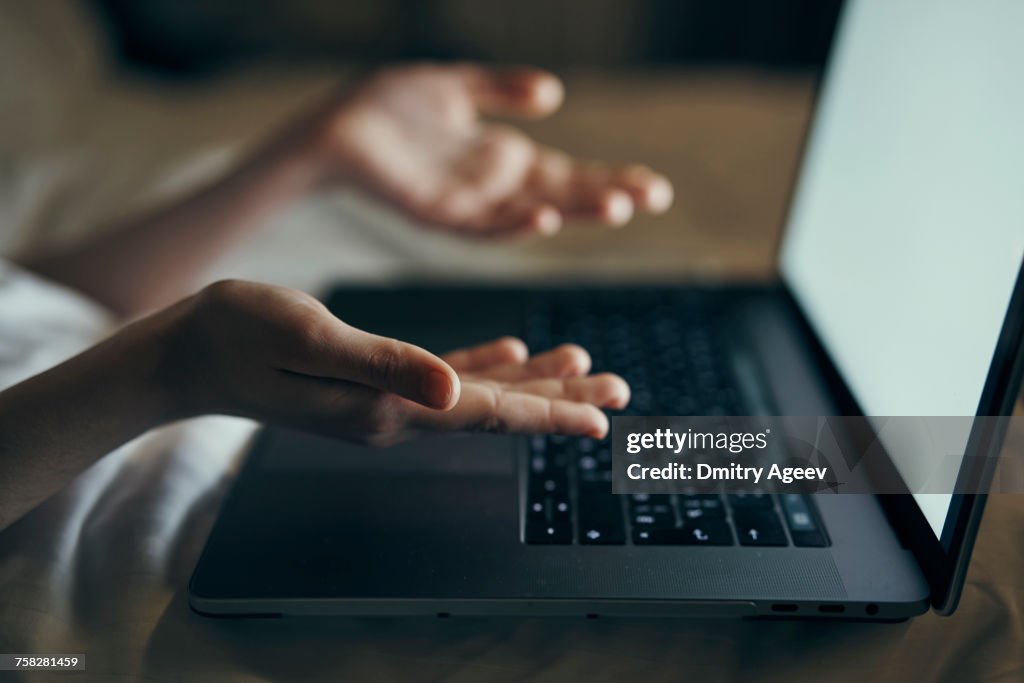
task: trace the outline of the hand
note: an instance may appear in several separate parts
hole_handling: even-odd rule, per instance
[[[588,375],[591,360],[584,350],[570,344],[529,358],[524,343],[510,337],[438,357],[418,347],[358,330],[337,319],[317,299],[293,290],[254,283],[229,281],[215,284],[148,322],[158,333],[163,354],[156,377],[180,417],[208,413],[237,414],[272,423],[376,445],[388,445],[421,433],[459,431],[554,432],[603,438],[609,425],[601,408],[623,408],[629,400],[628,385],[615,375]]]
[[[349,181],[390,202],[425,223],[475,235],[553,234],[569,220],[589,220],[617,226],[626,223],[636,210],[657,213],[665,211],[672,202],[672,188],[667,179],[642,165],[616,166],[581,162],[555,149],[542,147],[514,128],[481,121],[485,115],[537,118],[552,114],[563,101],[563,86],[552,74],[532,69],[497,69],[464,65],[419,65],[386,70],[368,79],[338,103],[332,103],[313,119],[320,151],[325,153],[326,165]]]
[[[588,376],[589,356],[576,346],[564,346],[530,358],[521,341],[509,338],[438,357],[418,347],[363,332],[341,322],[314,298],[293,290],[245,282],[221,282],[152,316],[139,320],[78,355],[0,393],[0,531],[110,451],[149,430],[172,420],[208,413],[232,414],[376,445],[387,445],[420,433],[457,431],[554,432],[604,437],[609,423],[599,407],[622,408],[628,400],[628,386],[613,374]]]

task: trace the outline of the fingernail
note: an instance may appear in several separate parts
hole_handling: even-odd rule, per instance
[[[647,201],[649,210],[656,213],[661,213],[667,210],[671,205],[673,201],[673,190],[671,184],[663,180],[657,180],[650,188],[648,192]]]
[[[536,226],[539,233],[543,235],[550,236],[559,232],[562,226],[561,216],[557,211],[549,209],[540,212],[536,218]]]
[[[629,405],[631,398],[632,389],[628,383],[620,378],[622,382],[622,392],[619,398],[619,402],[617,406],[614,407],[617,409],[623,409]]]
[[[617,192],[610,195],[606,201],[606,219],[612,226],[621,226],[625,224],[632,218],[633,212],[633,205],[632,201],[628,195],[622,192]]]
[[[532,94],[533,98],[533,106],[537,109],[545,112],[553,110],[560,106],[564,97],[564,88],[559,80],[552,78],[544,78],[536,83]]]

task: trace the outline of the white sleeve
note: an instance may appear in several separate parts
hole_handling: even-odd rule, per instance
[[[0,259],[0,390],[47,369],[78,353],[107,335],[114,327],[114,317],[94,302],[69,289],[43,279],[7,261]]]

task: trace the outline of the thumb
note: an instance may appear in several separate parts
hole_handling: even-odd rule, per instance
[[[564,86],[558,78],[549,72],[527,67],[493,68],[476,65],[456,67],[458,76],[463,78],[470,97],[482,113],[506,116],[537,118],[549,115],[559,108],[564,98]]]
[[[421,347],[363,331],[336,319],[333,324],[321,332],[313,350],[295,371],[311,375],[353,382],[400,396],[433,409],[448,410],[457,403],[461,389],[458,375],[446,362]]]

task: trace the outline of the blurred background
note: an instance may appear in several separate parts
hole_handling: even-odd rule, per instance
[[[555,69],[570,67],[648,68],[660,65],[740,65],[789,69],[818,68],[826,55],[830,33],[839,9],[840,0],[569,0],[480,1],[476,0],[377,0],[373,1],[273,0],[242,2],[227,0],[90,0],[101,16],[115,50],[126,66],[157,71],[166,75],[191,76],[227,68],[248,60],[308,61],[345,59],[371,63],[417,59],[468,59],[502,62],[524,62]]]
[[[245,146],[322,93],[365,69],[396,61],[465,59],[539,65],[556,71],[567,84],[567,104],[554,118],[523,126],[538,139],[585,157],[648,164],[667,174],[676,186],[677,203],[666,216],[639,219],[622,231],[570,229],[552,240],[523,244],[481,244],[414,229],[401,216],[356,196],[334,193],[305,202],[271,221],[255,240],[219,266],[210,276],[241,276],[318,290],[334,279],[383,280],[403,277],[667,279],[771,276],[773,255],[816,79],[823,67],[840,0],[393,0],[39,0],[0,2],[0,249],[22,251],[76,238],[116,216],[185,191],[223,170]]]

